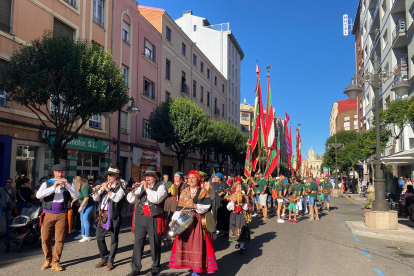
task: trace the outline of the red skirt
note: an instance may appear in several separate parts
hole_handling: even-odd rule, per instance
[[[173,246],[169,263],[169,267],[175,269],[192,269],[194,273],[214,273],[218,268],[212,241],[211,235],[207,234],[205,236],[205,241],[203,238],[203,233],[201,219],[201,215],[195,212],[194,213],[194,222],[185,232],[180,235],[175,237],[174,245]]]

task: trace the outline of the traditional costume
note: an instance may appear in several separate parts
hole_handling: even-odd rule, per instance
[[[209,196],[209,192],[205,189],[199,186],[195,189],[187,188],[181,194],[177,210],[174,214],[172,219],[177,220],[180,216],[182,212],[192,212],[194,219],[193,223],[181,234],[175,238],[170,260],[169,265],[170,268],[179,269],[191,269],[193,276],[198,275],[198,273],[212,273],[218,269],[214,250],[211,235],[203,231],[202,222],[203,215],[208,212],[211,206],[211,200]],[[200,186],[200,178],[198,172],[194,171],[190,171],[189,175],[196,175],[198,183]],[[187,208],[186,206],[192,203],[197,204],[197,208],[195,209]]]
[[[224,176],[220,173],[216,173],[214,176],[220,178],[221,182],[213,182],[212,185],[216,195],[215,202],[215,206],[216,210],[213,210],[213,215],[216,214],[215,218],[217,222],[216,230],[220,231],[221,230],[225,232],[229,232],[229,223],[230,213],[226,207],[228,202],[226,198],[226,195],[231,192],[230,188],[224,180]],[[219,193],[224,193],[224,195],[220,196]]]
[[[44,217],[43,218],[41,230],[42,248],[45,255],[45,262],[41,269],[44,270],[48,268],[52,265],[52,269],[59,271],[63,270],[59,263],[61,257],[66,235],[70,226],[68,222],[68,213],[70,217],[72,212],[68,212],[71,208],[71,204],[72,198],[78,198],[79,192],[72,183],[62,184],[55,188],[54,186],[55,182],[61,183],[66,179],[60,178],[62,179],[51,179],[41,185],[36,194],[37,199],[43,199],[42,205]],[[62,164],[53,165],[53,171],[66,171],[66,166]],[[51,241],[54,236],[55,240],[55,245],[52,253],[52,248]]]
[[[139,275],[142,268],[141,262],[147,234],[149,239],[150,244],[152,261],[153,261],[151,274],[156,276],[160,271],[161,247],[161,237],[165,230],[164,211],[164,201],[167,196],[166,186],[161,182],[157,182],[148,185],[146,192],[142,184],[135,192],[127,194],[127,200],[132,204],[136,204],[133,222],[134,228],[135,239],[131,264],[132,271],[129,276]],[[143,176],[153,176],[156,180],[156,172],[155,167],[151,166],[144,172]]]
[[[232,192],[232,195],[236,195],[236,200],[234,201],[230,200],[234,197],[230,196],[228,198],[230,199],[228,205],[227,203],[227,208],[230,212],[229,239],[230,242],[236,241],[238,243],[235,248],[240,248],[240,253],[243,254],[244,252],[244,242],[250,242],[250,236],[249,223],[251,222],[251,218],[249,212],[250,207],[249,200],[248,196],[241,192],[236,192],[237,185],[241,185],[241,178],[237,178],[235,186]]]
[[[114,261],[118,247],[119,233],[122,221],[123,208],[125,201],[125,192],[122,186],[121,179],[118,178],[114,183],[108,185],[108,190],[104,189],[103,187],[93,194],[93,200],[99,202],[97,206],[99,211],[98,224],[96,231],[96,238],[101,260],[95,267],[98,268],[102,267],[106,265],[108,270],[112,270]],[[109,175],[120,174],[118,168],[110,168],[104,173]],[[111,241],[109,252],[106,243],[105,236],[110,233]]]

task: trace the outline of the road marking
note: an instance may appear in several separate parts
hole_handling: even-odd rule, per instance
[[[382,272],[379,268],[374,268],[374,269],[378,276],[384,276],[384,274]]]
[[[340,217],[342,221],[343,219],[344,221],[343,217]]]
[[[340,215],[340,213],[336,213],[339,215]]]
[[[368,253],[366,249],[362,248],[361,249],[362,251],[366,257],[371,257],[369,253]]]
[[[353,235],[355,241],[359,242],[360,241],[356,235]]]
[[[348,197],[347,198],[347,199],[356,204],[360,204],[359,203],[352,199]]]

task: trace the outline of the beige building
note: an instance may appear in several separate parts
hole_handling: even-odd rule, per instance
[[[333,136],[337,131],[336,119],[338,114],[338,104],[339,103],[335,102],[332,107],[330,117],[330,136]]]
[[[226,102],[227,80],[213,64],[187,35],[183,31],[164,9],[143,6],[139,6],[139,10],[142,16],[152,24],[162,35],[161,79],[161,101],[163,102],[169,98],[182,97],[187,97],[203,109],[208,116],[214,120],[225,120]],[[166,173],[175,172],[178,166],[174,154],[170,149],[160,145],[161,153],[161,169],[162,173]],[[212,163],[208,168],[200,168],[200,159],[197,152],[192,152],[184,163],[183,171],[187,172],[193,169],[200,170],[206,170],[209,174],[218,165]]]
[[[321,171],[321,167],[323,160],[324,159],[315,157],[315,153],[313,148],[311,146],[311,148],[308,152],[308,159],[304,159],[302,160],[301,169],[301,175],[306,175],[306,173],[305,169],[307,168],[310,176],[311,173],[315,177],[319,177],[322,175]]]
[[[240,106],[240,121],[241,131],[245,134],[250,138],[251,138],[252,129],[253,127],[254,113],[254,106],[248,105],[245,98],[244,101]]]

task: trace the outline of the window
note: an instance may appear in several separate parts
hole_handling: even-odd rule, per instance
[[[168,80],[170,80],[170,62],[167,58],[166,61],[166,65],[165,78]]]
[[[382,17],[384,17],[387,12],[387,0],[383,0],[382,9]]]
[[[150,132],[150,125],[148,121],[144,120],[143,129],[143,136],[144,138],[151,139]]]
[[[74,37],[74,29],[60,21],[55,18],[54,20],[53,31],[54,34],[60,34],[67,35],[71,38],[73,39]],[[1,28],[1,23],[0,25],[0,30]]]
[[[204,89],[201,85],[200,88],[200,102],[203,102],[203,96],[204,98],[203,94],[203,91]]]
[[[384,33],[383,38],[383,49],[387,46],[388,40],[388,32],[387,29]]]
[[[193,65],[196,66],[197,64],[197,57],[194,53],[193,55]]]
[[[345,131],[349,131],[350,129],[350,116],[345,116],[344,119],[344,129]]]
[[[152,61],[155,62],[155,46],[147,40],[145,40],[145,56]]]
[[[200,70],[203,74],[204,70],[204,64],[202,61],[200,64]]]
[[[194,31],[197,31],[197,25],[194,25],[193,27]]]
[[[165,100],[168,101],[171,97],[171,93],[170,93],[166,91],[165,94]]]
[[[144,79],[144,96],[149,97],[147,98],[153,99],[155,98],[154,87],[154,83],[151,81],[145,78]]]
[[[129,43],[129,37],[130,29],[130,25],[124,21],[123,22],[122,38],[125,42]]]
[[[7,94],[4,90],[0,90],[0,106],[8,107],[7,106]]]
[[[166,28],[166,38],[170,43],[171,41],[171,29],[167,27]]]
[[[231,62],[229,58],[228,69],[228,77],[230,77],[231,73]]]
[[[238,93],[237,92],[237,87],[235,87],[235,100],[237,100]]]
[[[207,78],[210,79],[210,69],[207,69]]]
[[[195,80],[193,80],[193,97],[196,98],[196,88],[197,84]]]
[[[210,107],[210,92],[207,92],[207,107]]]
[[[400,137],[399,137],[398,142],[399,148],[398,146],[399,150],[400,151],[404,151],[404,132],[402,132]]]
[[[410,149],[414,149],[414,138],[409,138],[409,145]]]
[[[125,83],[128,87],[128,80],[129,72],[129,68],[123,65],[122,66],[122,73],[124,76],[125,79]]]
[[[127,133],[127,112],[123,112],[122,110],[121,115],[121,120],[120,131],[123,133]]]
[[[226,85],[222,84],[222,93],[226,92],[225,91],[225,86]]]
[[[96,128],[100,129],[101,127],[101,116],[99,115],[92,115],[89,120],[89,127]]]
[[[215,86],[217,86],[217,77],[215,77],[214,80]]]
[[[5,1],[0,1],[0,12],[1,10],[0,17],[0,30],[5,32],[7,33],[11,33],[11,19],[12,7],[13,1],[11,0],[7,0]]]
[[[225,108],[224,104],[222,104],[222,116],[224,119],[224,112]]]
[[[77,0],[63,0],[74,8],[76,9],[78,8],[77,5]],[[5,1],[8,2],[12,2],[10,1]]]
[[[104,28],[104,0],[94,0],[93,3],[93,21],[101,27]]]
[[[238,70],[236,69],[235,79],[237,83],[238,74]]]
[[[228,112],[231,112],[231,100],[232,99],[228,98]]]
[[[71,112],[71,107],[69,106],[64,105],[64,102],[62,97],[61,96],[59,101],[58,98],[57,98],[53,96],[50,99],[50,113],[51,117],[56,118],[56,117],[59,113],[62,114],[62,120],[70,120],[70,115],[68,116],[67,114]]]
[[[355,113],[354,118],[354,130],[357,130],[358,128],[358,117]]]
[[[183,42],[182,45],[182,55],[186,56],[186,46]]]
[[[242,120],[244,120],[248,121],[249,119],[249,115],[244,113],[242,113]]]
[[[0,73],[0,106],[7,106],[7,97],[6,99],[7,94],[3,87],[2,76]],[[7,64],[7,62],[5,60],[0,59],[0,72],[3,72],[3,69],[4,71]]]

